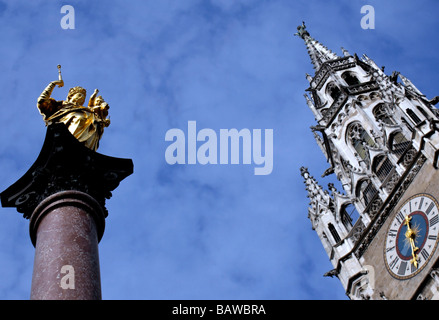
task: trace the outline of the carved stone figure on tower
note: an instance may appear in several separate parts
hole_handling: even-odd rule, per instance
[[[84,88],[77,86],[69,90],[66,101],[57,101],[50,97],[56,85],[60,87],[64,86],[64,82],[61,77],[61,72],[60,75],[58,80],[50,82],[38,99],[37,106],[47,126],[53,123],[64,123],[75,138],[89,148],[94,151],[98,150],[99,142],[104,132],[104,128],[110,126],[110,120],[106,118],[108,114],[109,105],[103,100],[101,96],[96,97],[99,91],[96,89],[91,97],[87,107],[83,106],[86,96],[86,91]]]
[[[303,39],[305,38],[305,34],[306,35],[310,36],[309,35],[308,31],[306,29],[305,23],[303,20],[302,25],[298,26],[297,29],[298,31],[294,35],[301,37]]]

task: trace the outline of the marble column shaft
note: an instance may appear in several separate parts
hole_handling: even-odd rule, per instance
[[[30,219],[30,237],[36,248],[31,290],[31,299],[36,300],[101,300],[101,290],[98,245],[99,240],[103,233],[105,223],[104,212],[98,203],[91,197],[83,192],[75,191],[61,191],[47,198],[35,209]]]

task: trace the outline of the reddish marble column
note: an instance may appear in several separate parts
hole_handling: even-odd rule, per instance
[[[61,191],[46,198],[36,207],[30,219],[30,232],[31,240],[36,247],[31,292],[31,299],[38,300],[101,300],[101,292],[98,244],[104,232],[105,220],[104,212],[98,202],[88,194],[78,191]]]

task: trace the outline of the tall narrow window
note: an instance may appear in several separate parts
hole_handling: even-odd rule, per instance
[[[406,111],[407,113],[414,122],[416,125],[420,123],[421,121],[421,120],[416,114],[413,110],[409,109],[406,109]]]
[[[341,241],[341,239],[337,231],[332,223],[329,223],[328,226],[328,228],[336,244],[337,243]]]
[[[344,224],[348,229],[352,227],[356,222],[358,220],[360,216],[355,206],[351,203],[350,203],[345,206],[342,207],[341,212],[341,218]]]
[[[427,120],[429,117],[425,110],[419,106],[417,106],[417,108],[422,114]]]

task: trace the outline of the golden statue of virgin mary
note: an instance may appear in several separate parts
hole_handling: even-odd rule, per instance
[[[96,89],[90,98],[89,102],[87,107],[83,106],[86,96],[86,90],[78,86],[70,89],[65,101],[57,101],[50,97],[56,85],[62,87],[64,83],[61,77],[60,65],[58,66],[59,72],[59,79],[55,81],[50,82],[38,99],[37,106],[47,126],[53,123],[64,123],[75,138],[89,148],[95,151],[98,149],[99,141],[102,136],[105,127],[110,126],[110,120],[107,118],[109,106],[102,98],[102,96],[97,96],[99,91]]]

